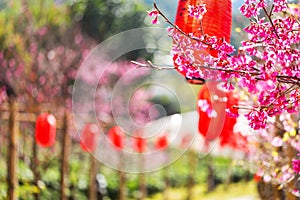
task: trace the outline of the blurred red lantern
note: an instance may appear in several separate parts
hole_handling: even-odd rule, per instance
[[[181,139],[180,147],[184,149],[188,147],[191,143],[192,138],[193,140],[192,136],[193,135],[191,135],[187,133],[187,134],[184,135]]]
[[[230,108],[231,113],[237,114],[237,109],[234,109],[233,106],[238,104],[238,99],[233,96],[232,92],[225,92],[222,88],[221,83],[215,82],[208,82],[204,85],[203,85],[199,92],[198,99],[199,124],[198,127],[200,133],[204,136],[207,141],[213,140],[219,137],[224,144],[228,143],[228,139],[233,133],[233,128],[236,122],[236,119],[229,116],[228,115],[225,110]],[[199,100],[206,100],[207,104],[214,112],[213,116],[209,116],[208,112],[204,112],[199,105]]]
[[[256,174],[253,175],[253,178],[256,183],[260,182],[262,179],[262,177],[256,173]]]
[[[232,5],[231,0],[225,0],[221,1],[217,0],[179,0],[178,3],[177,12],[176,16],[175,23],[180,29],[186,33],[192,33],[197,36],[201,36],[202,32],[200,29],[202,24],[202,28],[204,33],[210,36],[216,36],[219,38],[224,38],[226,42],[230,42],[231,31],[232,17]],[[188,15],[188,5],[192,5],[195,6],[200,4],[206,4],[207,11],[204,16],[201,24],[200,21]],[[198,52],[194,52],[194,56],[197,57],[197,54],[210,54],[213,56],[217,56],[217,52],[213,50],[207,49],[209,50]],[[200,78],[194,77],[196,78],[189,79],[188,82],[195,84],[203,84],[204,80]],[[173,58],[174,62],[178,56],[176,53]],[[181,73],[185,76],[185,72],[179,72]],[[176,63],[175,66],[177,68]]]
[[[41,113],[37,118],[36,122],[35,137],[37,144],[41,146],[42,147],[48,147],[52,146],[55,142],[56,134],[56,121],[55,117],[51,114],[47,113]]]
[[[145,151],[146,147],[146,140],[143,138],[139,136],[135,136],[137,137],[133,137],[134,141],[134,150],[139,153],[143,153]]]
[[[82,149],[83,150],[87,152],[93,152],[95,150],[96,144],[96,140],[99,130],[98,132],[98,128],[96,124],[86,124],[80,137],[80,145]]]
[[[157,138],[155,141],[155,149],[160,150],[166,148],[168,145],[168,140],[166,134],[165,134],[163,135],[162,135],[158,137]]]
[[[125,134],[123,132],[118,126],[115,126],[111,128],[108,133],[108,136],[110,140],[115,147],[119,149],[123,149],[124,145]]]
[[[221,146],[227,146],[225,145],[232,147],[234,149],[242,151],[246,153],[248,153],[249,152],[248,143],[247,137],[243,135],[239,132],[237,133],[233,133],[227,137],[222,137],[220,143]]]
[[[136,131],[135,132],[135,136],[133,138],[133,148],[136,152],[141,153],[143,153],[145,151],[146,147],[146,139],[142,137],[142,131],[140,130]]]

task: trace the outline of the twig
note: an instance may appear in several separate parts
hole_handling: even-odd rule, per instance
[[[280,38],[276,30],[276,28],[272,20],[272,18],[271,18],[274,6],[273,4],[270,12],[271,13],[268,13],[265,7],[263,9],[270,22],[272,27],[273,27],[275,35],[276,35],[279,40]]]
[[[233,105],[232,108],[246,110],[255,110],[255,107],[246,106],[240,105]]]
[[[196,65],[191,64],[191,66],[198,67],[200,69],[206,69],[220,71],[230,72],[234,72],[242,74],[245,74],[258,75],[261,73],[257,72],[251,72],[240,70],[228,69],[213,67],[201,65],[194,64]],[[131,61],[131,63],[135,64],[139,67],[142,67],[153,68],[157,70],[173,70],[177,68],[173,66],[159,66],[154,64],[150,61],[148,59],[147,63],[142,63],[135,61]]]
[[[279,96],[277,96],[268,106],[264,107],[268,109],[272,108],[272,107],[277,100],[281,97],[289,93],[294,89],[295,85],[291,85],[288,89],[280,93]]]
[[[276,77],[279,82],[288,83],[289,83],[300,86],[300,78],[294,76],[293,78],[293,76],[277,75]]]
[[[153,4],[155,9],[158,11],[159,15],[160,15],[164,18],[167,23],[171,25],[171,26],[177,30],[182,34],[187,37],[190,38],[190,36],[179,28],[179,27],[170,21],[160,10],[155,2]],[[202,41],[196,38],[193,38],[193,40],[195,40],[199,42],[200,42]]]
[[[196,65],[193,66],[197,67],[201,69],[201,68],[205,69],[214,70],[226,72],[235,72],[241,74],[245,74],[258,75],[261,73],[257,72],[253,72],[240,70],[230,69],[221,68],[208,66],[194,64]]]
[[[257,71],[253,72],[241,70],[229,69],[214,67],[196,64],[191,64],[191,66],[197,67],[200,69],[204,69],[220,71],[227,72],[233,72],[241,74],[249,74],[253,76],[259,76],[261,72]],[[131,62],[139,67],[143,67],[152,68],[158,70],[173,70],[177,68],[173,66],[159,66],[154,64],[150,61],[148,59],[147,63],[142,63],[135,61],[131,61]],[[292,77],[280,75],[277,75],[276,77],[279,82],[292,84],[295,85],[299,85],[300,83],[300,78],[296,77]]]
[[[155,65],[150,61],[148,59],[147,63],[141,63],[136,61],[132,61],[130,62],[134,64],[138,66],[136,67],[142,67],[153,68],[157,70],[173,70],[176,68],[173,66],[159,66]]]

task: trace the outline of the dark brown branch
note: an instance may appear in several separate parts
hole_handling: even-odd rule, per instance
[[[268,18],[269,22],[270,20],[271,25],[274,30],[274,32],[278,39],[280,39],[280,38],[276,30],[276,28],[272,20],[272,18],[271,18],[274,5],[273,5],[271,9],[270,14],[268,13],[265,7],[263,9],[265,13]]]
[[[272,107],[277,100],[281,97],[287,94],[292,90],[294,90],[292,89],[296,86],[295,85],[291,85],[290,88],[289,88],[286,90],[282,92],[265,108],[269,108],[268,109]]]
[[[258,75],[261,73],[257,72],[251,72],[239,70],[229,69],[220,68],[207,66],[199,65],[195,64],[194,66],[192,63],[191,67],[192,66],[205,69],[221,71],[230,72],[234,72],[242,74],[245,74]],[[150,61],[147,61],[147,63],[140,63],[136,61],[131,61],[132,63],[137,65],[139,67],[143,67],[152,68],[158,70],[170,70],[177,69],[173,66],[159,66],[154,64]]]
[[[241,75],[249,74],[253,76],[257,76],[256,80],[263,80],[258,77],[260,74],[260,72],[258,71],[252,72],[248,71],[231,69],[227,69],[216,67],[207,66],[195,64],[191,64],[191,66],[197,67],[200,69],[214,70],[218,71],[227,72],[232,72],[237,73]],[[151,61],[147,61],[147,63],[142,63],[135,61],[131,61],[131,62],[139,67],[143,67],[152,68],[158,70],[173,70],[177,68],[173,66],[159,66],[152,63]],[[278,82],[291,84],[300,86],[300,78],[296,77],[292,77],[281,75],[277,75],[276,77]]]
[[[9,84],[7,80],[1,76],[0,79],[0,87],[4,87],[5,90],[8,97],[11,98],[11,97],[14,98],[17,96],[15,91],[13,87]]]
[[[257,72],[253,72],[241,70],[229,69],[227,69],[215,67],[200,65],[194,64],[196,65],[192,65],[196,67],[197,67],[201,69],[201,68],[205,69],[214,70],[226,72],[235,72],[241,74],[259,75],[261,73]]]
[[[176,68],[173,66],[160,66],[154,65],[151,61],[147,61],[147,63],[140,63],[136,61],[132,61],[130,62],[134,64],[138,66],[136,67],[143,67],[152,68],[158,70],[172,70]]]

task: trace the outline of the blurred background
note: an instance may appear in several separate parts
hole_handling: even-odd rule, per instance
[[[120,172],[97,161],[91,153],[89,143],[82,144],[78,135],[85,136],[84,125],[76,128],[72,121],[72,106],[81,106],[84,110],[90,106],[89,102],[72,102],[72,93],[75,79],[87,87],[95,83],[90,71],[76,79],[76,73],[84,59],[97,45],[118,33],[140,27],[168,27],[162,22],[158,25],[152,25],[147,13],[152,7],[153,0],[24,0],[10,1],[0,0],[0,63],[1,69],[0,78],[1,94],[0,99],[1,107],[0,130],[0,199],[12,198],[25,199],[149,199],[257,199],[256,185],[244,155],[236,155],[232,149],[217,149],[215,153],[206,155],[196,143],[190,148],[175,145],[169,148],[166,154],[178,151],[185,152],[169,165],[153,172],[138,174]],[[195,128],[194,132],[187,129],[182,133],[190,143],[190,136],[197,132],[198,116],[196,112],[197,95],[201,86],[190,85],[175,71],[142,70],[136,74],[129,75],[130,84],[138,84],[145,80],[163,83],[169,87],[150,86],[144,87],[135,95],[131,110],[134,120],[144,125],[152,120],[167,119],[175,114],[192,113],[189,118],[192,122],[184,126]],[[142,41],[149,48],[132,51],[118,58],[98,83],[96,113],[98,121],[106,135],[116,123],[113,116],[110,98],[115,85],[124,74],[136,67],[129,62],[133,60],[149,60],[160,65],[172,65],[172,59],[169,51],[173,42],[167,37],[167,32],[146,33]],[[50,146],[44,143],[36,136],[37,118],[40,113],[52,113],[56,118],[56,137]],[[234,0],[233,7],[232,45],[237,46],[243,37],[241,30],[248,23],[239,13],[238,9],[242,2]],[[157,0],[156,3],[169,18],[174,21],[178,0]],[[162,142],[157,144],[162,149],[166,143]],[[125,104],[118,109],[123,110],[129,105]],[[121,99],[117,104],[122,105],[126,101]],[[151,145],[155,146],[156,141],[153,137]]]

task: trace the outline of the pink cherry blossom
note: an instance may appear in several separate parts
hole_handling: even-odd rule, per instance
[[[292,163],[293,169],[295,173],[300,174],[300,160],[298,159],[293,159]]]
[[[276,147],[279,147],[283,145],[283,140],[281,138],[277,137],[276,137],[272,140],[271,144]]]
[[[193,17],[199,20],[201,20],[202,19],[204,14],[207,12],[206,8],[206,4],[203,4],[195,6],[191,5],[188,5],[188,12],[189,16]]]
[[[252,106],[247,116],[250,126],[256,129],[266,128],[267,118],[285,113],[291,113],[299,111],[299,103],[300,97],[299,92],[300,70],[299,66],[300,62],[300,50],[296,47],[300,44],[299,24],[296,18],[290,15],[285,15],[273,17],[273,12],[278,12],[287,11],[288,8],[285,0],[275,0],[271,5],[262,0],[246,0],[241,8],[241,12],[248,18],[254,18],[244,30],[248,35],[248,39],[242,41],[241,46],[236,54],[233,54],[235,50],[233,46],[226,42],[221,38],[215,36],[203,35],[199,28],[199,33],[183,33],[175,26],[167,29],[174,42],[171,53],[173,57],[176,68],[189,79],[194,78],[221,80],[224,82],[223,86],[227,89],[233,89],[238,86],[248,92],[252,99],[256,99]],[[205,9],[204,5],[189,5],[188,10],[190,16],[200,20],[205,16]],[[160,12],[157,8],[152,15],[158,16]],[[211,51],[213,49],[216,55],[213,56],[205,52]],[[265,11],[265,18],[258,14]]]
[[[202,112],[208,113],[207,114],[210,119],[211,118],[215,118],[217,117],[217,113],[208,102],[206,99],[199,99],[198,102],[198,106]]]
[[[148,11],[148,15],[153,18],[155,18],[152,20],[152,24],[159,24],[158,18],[159,14],[157,10],[151,10],[153,11]]]
[[[291,181],[296,181],[297,176],[300,172],[300,164],[299,157],[295,157],[291,164],[291,157],[286,150],[291,148],[295,151],[300,151],[300,135],[296,133],[300,126],[298,116],[300,109],[300,67],[300,52],[299,47],[300,43],[299,24],[300,12],[298,7],[292,8],[287,0],[274,0],[270,1],[260,0],[245,0],[239,11],[246,17],[250,19],[248,24],[243,30],[246,36],[240,47],[236,49],[222,38],[207,34],[200,26],[199,32],[185,33],[164,16],[166,22],[172,27],[168,29],[169,36],[173,39],[173,46],[171,52],[177,70],[188,78],[198,77],[207,80],[211,79],[223,81],[223,88],[239,91],[248,98],[240,101],[238,107],[248,121],[252,134],[245,133],[250,144],[250,158],[263,180],[276,185],[280,185],[287,191],[300,196],[299,190],[290,186]],[[192,5],[187,8],[190,16],[200,21],[206,16]],[[211,110],[208,103],[201,99],[198,104],[200,110],[204,112]],[[225,110],[229,116],[238,117],[229,110]],[[156,10],[161,14],[156,5]]]

